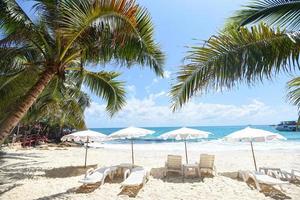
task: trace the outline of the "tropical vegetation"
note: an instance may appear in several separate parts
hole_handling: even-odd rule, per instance
[[[285,73],[294,74],[300,67],[299,59],[300,49],[300,0],[254,0],[240,10],[232,17],[228,21],[224,29],[217,34],[211,37],[201,45],[191,47],[186,58],[187,64],[183,65],[177,75],[177,83],[173,85],[170,93],[173,101],[173,110],[177,109],[190,100],[190,98],[196,94],[202,94],[210,90],[219,90],[230,89],[240,84],[247,84],[250,86],[262,81],[275,79],[279,73]],[[300,108],[300,78],[296,77],[288,83],[288,97],[291,102]]]
[[[159,76],[163,76],[163,69],[164,55],[153,37],[153,26],[147,10],[141,7],[133,0],[96,0],[92,1],[82,0],[34,0],[35,4],[32,9],[35,14],[34,18],[29,16],[15,0],[0,0],[0,25],[2,36],[0,42],[0,57],[5,59],[0,60],[0,143],[9,135],[11,130],[19,123],[21,119],[32,121],[39,119],[44,119],[60,124],[69,124],[84,128],[83,111],[89,104],[89,97],[80,89],[84,86],[93,93],[107,101],[107,109],[111,116],[125,105],[125,97],[124,82],[117,80],[120,74],[113,71],[107,71],[102,67],[106,64],[129,67],[137,65],[150,67]]]

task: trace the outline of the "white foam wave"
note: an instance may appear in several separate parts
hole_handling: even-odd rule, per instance
[[[227,151],[232,151],[249,150],[251,144],[247,142],[228,142],[220,140],[215,140],[213,141],[189,142],[187,146],[189,151],[208,151],[212,152]],[[270,142],[261,142],[253,143],[254,147],[256,151],[273,150],[300,150],[300,141],[274,141]],[[138,144],[134,144],[134,149],[139,150],[145,150],[160,151],[164,150],[169,151],[174,151],[181,150],[185,147],[183,142],[167,142],[165,143],[160,143]],[[129,144],[101,144],[102,147],[109,149],[129,150],[132,146]]]

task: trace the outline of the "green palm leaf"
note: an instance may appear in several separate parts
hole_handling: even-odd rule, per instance
[[[173,86],[171,90],[171,94],[173,102],[173,108],[175,109],[182,106],[185,103],[195,94],[207,91],[208,89],[221,90],[225,88],[229,89],[242,82],[251,85],[259,81],[266,79],[271,79],[281,72],[292,72],[295,68],[299,69],[300,65],[299,62],[300,46],[292,41],[288,35],[283,31],[272,29],[265,25],[261,25],[248,29],[242,27],[238,32],[236,27],[230,28],[216,36],[211,37],[202,47],[192,47],[186,59],[190,62],[183,66],[178,74],[177,79],[178,83]]]
[[[262,20],[270,25],[275,25],[279,26],[284,27],[291,30],[300,30],[300,17],[299,13],[300,7],[300,0],[255,0],[245,6],[245,8],[237,12],[233,19],[238,22],[243,26],[250,23],[254,23]]]
[[[289,100],[292,104],[298,106],[296,107],[300,108],[300,77],[297,77],[288,82],[288,96],[287,96]]]
[[[121,82],[114,79],[118,76],[119,76],[119,73],[113,72],[96,72],[98,73],[87,71],[85,70],[83,73],[84,81],[83,83],[95,94],[100,97],[106,100],[107,102],[107,109],[111,115],[118,111],[124,106],[125,102],[125,90],[123,82]]]

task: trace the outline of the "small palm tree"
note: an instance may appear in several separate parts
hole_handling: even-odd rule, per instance
[[[150,67],[157,75],[162,76],[163,72],[162,68],[164,57],[153,37],[153,27],[148,12],[136,4],[134,0],[59,0],[55,1],[43,0],[36,0],[33,9],[38,16],[33,21],[15,0],[0,0],[0,26],[4,36],[0,43],[0,57],[5,59],[0,59],[0,76],[5,78],[2,82],[0,92],[5,94],[1,104],[7,104],[9,99],[21,93],[22,95],[10,104],[9,112],[0,122],[0,143],[9,135],[10,131],[22,118],[50,83],[55,79],[65,80],[66,76],[74,76],[95,94],[107,100],[107,108],[112,114],[121,109],[125,102],[122,82],[115,80],[119,73],[102,71],[96,72],[88,70],[91,65],[102,64],[109,62],[128,67],[137,64]],[[19,79],[29,80],[22,86],[23,81]]]
[[[203,93],[210,89],[215,90],[229,89],[243,82],[249,85],[252,85],[259,81],[266,79],[273,79],[281,72],[288,73],[300,68],[299,60],[300,50],[300,33],[294,30],[299,30],[300,26],[300,8],[300,0],[279,0],[275,1],[263,0],[256,0],[244,9],[240,11],[232,18],[223,31],[217,35],[212,37],[201,46],[192,47],[186,59],[190,62],[183,66],[177,76],[177,83],[171,88],[171,95],[173,99],[173,109],[179,108],[197,93]],[[300,107],[299,101],[300,97],[299,88],[299,80],[296,79],[290,82],[290,86],[291,90],[289,94],[290,100]],[[284,26],[286,29],[272,28],[268,25],[275,25]],[[248,28],[243,26],[253,22],[256,24]],[[262,19],[265,23],[257,24]]]

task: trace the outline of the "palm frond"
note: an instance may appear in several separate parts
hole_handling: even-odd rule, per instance
[[[121,0],[117,1],[105,0],[99,0],[92,4],[88,1],[76,0],[75,2],[71,1],[62,6],[60,11],[64,13],[61,30],[69,41],[62,54],[61,58],[67,55],[72,55],[77,54],[82,51],[86,62],[104,63],[110,61],[116,61],[123,66],[130,66],[134,64],[139,64],[143,66],[148,66],[154,70],[156,74],[162,76],[163,72],[164,55],[160,50],[158,44],[154,42],[153,36],[154,34],[150,14],[145,10],[136,5],[134,0]],[[72,49],[72,43],[79,44],[78,48]]]
[[[287,97],[290,102],[294,105],[298,107],[299,110],[300,106],[300,77],[297,77],[288,82],[288,93]]]
[[[62,1],[60,5],[60,12],[62,15],[60,21],[60,31],[63,32],[64,37],[68,39],[67,44],[60,58],[62,59],[78,37],[80,37],[84,32],[87,29],[91,26],[101,23],[109,24],[110,27],[117,27],[125,24],[135,30],[135,14],[136,6],[134,0],[97,0],[93,2],[82,0],[76,0],[72,1]]]
[[[238,32],[236,26],[223,32],[216,36],[211,37],[203,46],[192,47],[187,58],[190,63],[183,66],[178,74],[177,79],[178,83],[173,86],[171,90],[171,94],[173,102],[173,109],[180,107],[190,99],[194,95],[199,92],[204,92],[210,89],[217,90],[221,90],[225,88],[230,89],[236,85],[243,82],[250,85],[265,79],[271,79],[276,76],[279,72],[290,72],[300,67],[299,60],[300,46],[292,41],[288,35],[284,32],[279,30],[275,30],[263,24],[248,29],[242,27]]]
[[[84,70],[83,74],[84,80],[84,85],[86,85],[91,91],[92,92],[101,98],[105,99],[107,102],[107,106],[106,108],[108,112],[112,115],[114,114],[118,111],[124,106],[125,102],[125,90],[123,82],[121,82],[114,79],[118,76],[119,76],[119,73],[113,72],[92,72]]]
[[[236,15],[231,18],[235,21],[239,22],[241,26],[247,25],[248,24],[257,22],[261,20],[271,25],[275,25],[286,28],[292,31],[295,30],[300,30],[300,17],[299,13],[300,9],[300,0],[256,0],[252,1],[242,9],[236,13]]]
[[[16,30],[29,29],[30,29],[34,27],[34,23],[33,22],[15,0],[1,0],[0,3],[0,28],[6,32],[4,33],[8,33],[15,32]]]

